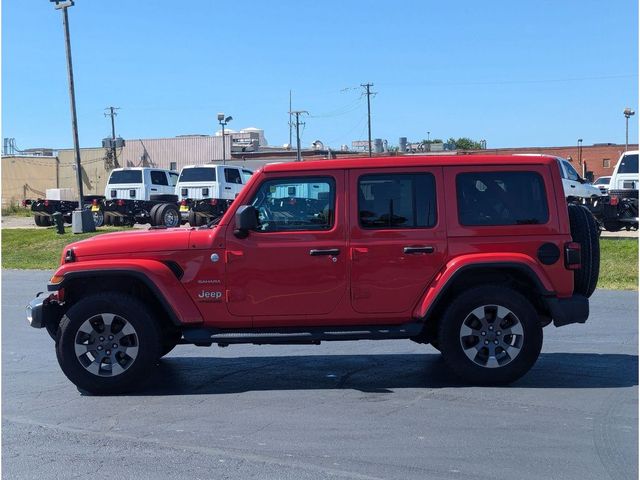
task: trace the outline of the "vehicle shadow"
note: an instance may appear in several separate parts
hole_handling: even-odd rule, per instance
[[[392,393],[395,389],[420,388],[468,387],[458,381],[450,372],[439,354],[389,354],[385,355],[321,355],[223,358],[170,356],[162,360],[144,388],[136,395],[189,395],[238,393],[253,391],[323,389],[350,389],[374,393]],[[623,354],[543,353],[530,373],[506,388],[618,388],[638,385],[638,356]]]

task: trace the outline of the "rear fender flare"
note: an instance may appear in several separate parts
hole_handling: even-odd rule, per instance
[[[496,255],[483,255],[483,259],[478,259],[476,255],[461,256],[450,261],[436,276],[419,301],[413,313],[414,318],[426,319],[442,297],[460,276],[475,269],[489,268],[500,269],[515,269],[526,275],[536,286],[537,292],[544,296],[555,296],[553,287],[546,274],[532,258],[524,254]]]

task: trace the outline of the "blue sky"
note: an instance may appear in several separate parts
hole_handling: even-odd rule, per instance
[[[108,105],[120,107],[116,131],[125,138],[153,138],[195,133],[210,134],[217,130],[216,112],[234,116],[229,128],[262,127],[271,145],[288,143],[288,91],[293,89],[293,108],[310,112],[301,138],[304,146],[318,139],[335,148],[366,137],[366,102],[359,84],[373,82],[372,113],[373,137],[385,138],[394,146],[402,135],[418,141],[431,132],[431,138],[467,137],[486,140],[489,147],[572,145],[581,137],[586,145],[599,142],[624,142],[624,108],[638,106],[638,13],[636,0],[582,1],[400,1],[312,0],[252,1],[80,0],[69,10],[81,147],[98,146],[102,138],[110,134],[110,122],[102,114]],[[61,14],[46,0],[6,0],[2,2],[2,136],[15,137],[18,147],[70,147],[72,142]],[[637,115],[630,122],[630,141],[637,142]]]

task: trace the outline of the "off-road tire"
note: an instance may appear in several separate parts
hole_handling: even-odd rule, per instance
[[[573,240],[581,245],[581,268],[574,271],[574,293],[590,297],[595,290],[599,274],[600,258],[600,253],[598,229],[597,223],[589,210],[582,206],[570,205],[568,206],[571,233]]]
[[[198,226],[197,222],[198,218],[193,210],[190,210],[188,214],[188,222],[191,227],[195,227]]]
[[[156,217],[158,209],[163,205],[161,204],[157,204],[152,207],[149,213],[151,226],[156,226],[158,225]]]
[[[160,204],[157,209],[155,215],[155,221],[157,226],[165,226],[169,228],[178,227],[180,226],[180,214],[178,208],[174,204],[166,203],[164,204]],[[173,214],[169,216],[174,219],[174,223],[170,223],[168,219],[170,211]]]
[[[37,215],[37,213],[34,217],[34,220],[37,226],[46,227],[53,225],[53,222],[51,217],[44,215]]]
[[[536,311],[530,302],[518,292],[507,287],[491,286],[483,286],[470,289],[458,296],[446,310],[440,322],[438,335],[440,349],[445,362],[452,371],[466,383],[480,385],[502,385],[512,383],[528,372],[535,363],[541,350],[543,338],[542,328]],[[462,324],[475,309],[486,305],[503,307],[514,313],[523,330],[521,349],[508,364],[492,368],[478,365],[465,354],[461,338]]]
[[[63,317],[59,327],[56,343],[56,355],[61,368],[69,380],[82,390],[94,394],[119,394],[139,388],[149,376],[150,371],[156,363],[161,353],[161,337],[159,328],[153,319],[147,306],[132,296],[115,292],[86,296],[71,307]],[[137,334],[138,346],[137,354],[133,363],[121,373],[113,376],[100,376],[90,372],[81,364],[75,350],[75,342],[78,331],[85,321],[97,315],[111,313],[123,318],[132,325]]]
[[[149,198],[150,198],[151,201],[154,201],[176,203],[178,202],[178,196],[174,194],[151,194]]]

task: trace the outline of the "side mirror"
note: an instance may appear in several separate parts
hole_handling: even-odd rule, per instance
[[[236,228],[234,231],[234,235],[239,238],[245,238],[249,235],[249,231],[254,230],[258,227],[258,216],[257,211],[253,205],[243,205],[238,208],[235,215],[235,220]]]

